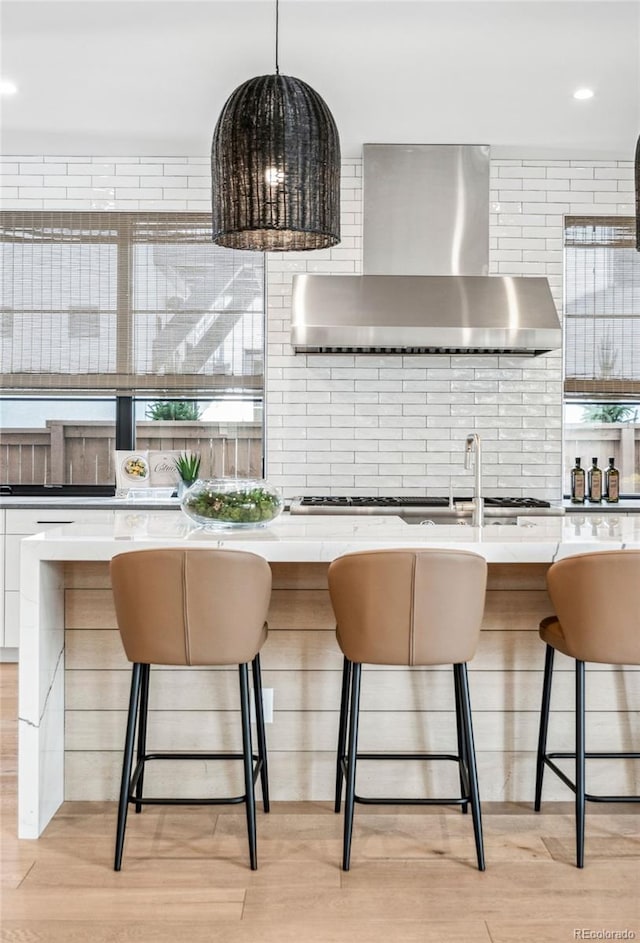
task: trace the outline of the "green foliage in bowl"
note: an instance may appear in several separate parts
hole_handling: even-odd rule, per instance
[[[219,481],[198,481],[187,491],[182,500],[182,508],[186,514],[203,525],[231,526],[248,526],[267,523],[277,517],[282,509],[282,500],[278,492],[265,482],[254,481],[242,482],[227,482]]]

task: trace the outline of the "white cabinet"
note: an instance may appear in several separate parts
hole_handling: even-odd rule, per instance
[[[108,510],[80,509],[61,509],[46,507],[25,509],[0,509],[0,520],[2,527],[0,542],[0,620],[0,648],[17,648],[19,639],[20,544],[23,537],[70,523],[100,523],[108,519],[113,512]]]

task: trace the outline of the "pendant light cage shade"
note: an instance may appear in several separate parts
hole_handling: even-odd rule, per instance
[[[340,142],[335,122],[324,100],[306,83],[295,77],[273,74],[252,78],[234,90],[223,108],[214,131],[211,156],[213,241],[219,245],[236,249],[283,251],[320,249],[336,245],[340,240]]]
[[[635,192],[636,214],[636,248],[639,253],[640,251],[640,137],[639,135],[636,147],[635,158]]]

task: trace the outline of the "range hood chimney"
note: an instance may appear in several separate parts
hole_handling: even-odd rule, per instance
[[[489,232],[489,148],[485,146],[451,145],[364,145],[364,227],[362,276],[294,275],[291,339],[296,352],[481,353],[540,354],[561,347],[561,327],[546,277],[488,276]]]

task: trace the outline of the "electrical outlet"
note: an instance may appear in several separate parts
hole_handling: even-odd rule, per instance
[[[263,712],[265,724],[273,723],[274,697],[274,688],[263,688],[262,692],[263,700]],[[251,721],[255,724],[255,707],[253,695],[250,702],[250,711]]]
[[[263,710],[265,723],[273,723],[274,697],[274,688],[263,688]]]

